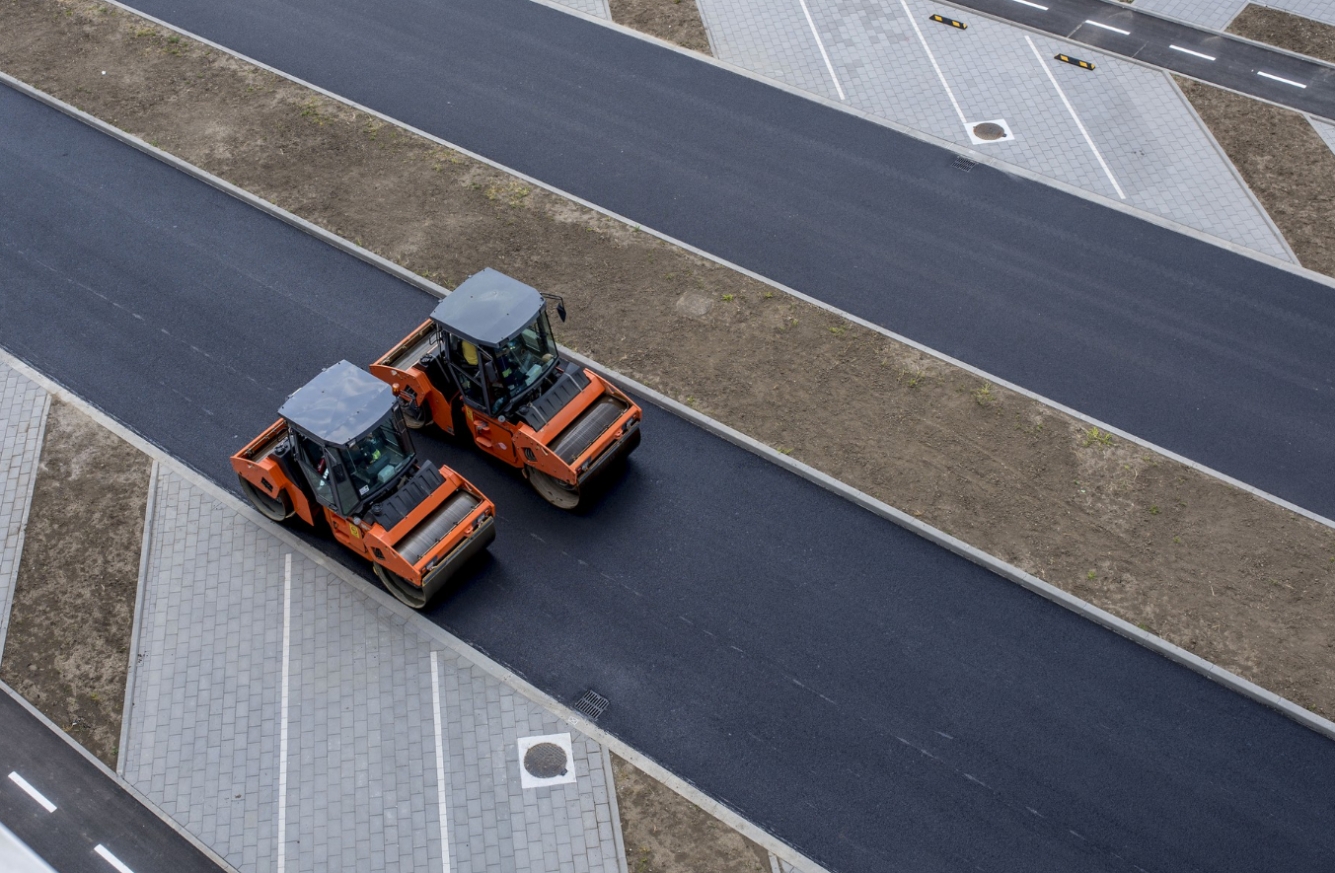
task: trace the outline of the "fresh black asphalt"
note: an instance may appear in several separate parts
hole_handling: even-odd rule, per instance
[[[0,690],[0,804],[0,821],[59,873],[110,873],[109,863],[93,851],[100,844],[135,873],[219,873],[219,868],[193,845],[24,708],[6,687]],[[57,808],[49,813],[7,776],[15,771]]]
[[[954,5],[978,11],[1140,61],[1335,121],[1335,66],[1281,52],[1257,44],[1134,9],[1118,0],[1041,0],[1036,6],[1011,0],[947,0]],[[1259,75],[1262,71],[1287,82]]]
[[[518,476],[458,447],[420,438],[423,453],[455,465],[498,503],[499,537],[474,577],[440,601],[428,616],[563,701],[592,687],[612,700],[599,724],[836,871],[1196,871],[1328,871],[1335,860],[1335,744],[650,405],[643,445],[592,512],[569,516],[542,503]],[[226,457],[271,421],[283,397],[342,356],[364,365],[421,321],[435,303],[429,296],[31,100],[0,91],[0,344],[226,487],[236,488]],[[324,550],[350,562],[350,553],[321,541]]]
[[[526,0],[389,0],[372,4],[340,0],[136,0],[144,10],[802,291],[1316,512],[1335,515],[1335,290],[1030,181],[981,166],[966,174],[952,168],[953,154],[843,113]]]

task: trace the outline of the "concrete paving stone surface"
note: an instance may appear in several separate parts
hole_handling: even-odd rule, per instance
[[[1003,160],[1082,189],[1120,201],[1118,185],[1130,205],[1279,258],[1293,260],[1279,232],[1240,179],[1171,80],[1159,71],[971,14],[965,31],[930,22],[929,16],[961,17],[959,9],[922,0],[807,0],[813,18],[850,106],[965,147],[972,142],[950,99],[952,93],[968,123],[1005,118],[1014,134],[1013,140],[975,146]],[[838,99],[798,0],[698,0],[720,58],[830,99]],[[1031,38],[1111,172],[1110,179],[1028,42]],[[1052,60],[1059,51],[1096,62],[1092,72]],[[942,72],[938,76],[923,45],[925,41]],[[921,41],[908,17],[917,23]]]
[[[601,748],[544,709],[414,630],[412,619],[405,619],[298,552],[292,555],[285,870],[472,871],[562,871],[622,873],[616,817],[608,795],[611,780]],[[168,469],[162,469],[156,489],[123,776],[188,830],[244,872],[276,869],[285,558],[291,548]],[[570,732],[576,782],[525,790],[520,785],[518,738]],[[431,658],[433,648],[439,657],[450,864],[444,867],[439,835]]]
[[[35,481],[41,450],[42,421],[47,407],[47,396],[44,390],[9,367],[0,367],[0,651],[3,646],[20,558],[23,528]]]
[[[1136,9],[1159,13],[1179,20],[1215,30],[1225,30],[1230,21],[1240,13],[1247,4],[1247,0],[1137,0],[1134,4]]]
[[[1335,124],[1308,118],[1318,134],[1331,149],[1335,152]]]
[[[1248,5],[1248,0],[1136,0],[1135,7],[1147,11],[1155,12],[1204,27],[1216,30],[1225,30],[1230,22]],[[1324,23],[1335,25],[1335,3],[1330,0],[1269,0],[1252,4],[1281,10]]]
[[[610,21],[611,17],[608,0],[553,0],[561,5],[572,9]]]

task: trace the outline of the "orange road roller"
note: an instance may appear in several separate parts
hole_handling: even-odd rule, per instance
[[[449,435],[465,437],[480,450],[520,469],[540,496],[562,509],[578,507],[589,484],[640,445],[642,411],[630,398],[600,376],[561,356],[547,315],[547,301],[555,302],[558,316],[565,321],[564,302],[490,268],[471,276],[437,305],[428,319],[370,367],[370,372],[388,384],[402,403],[409,428],[433,423]]]
[[[375,573],[394,596],[413,608],[422,609],[471,558],[486,549],[495,537],[495,511],[492,502],[451,468],[418,462],[406,425],[403,405],[384,382],[345,360],[327,369],[289,397],[278,412],[281,418],[230,459],[244,494],[261,513],[279,523],[295,517],[315,526],[322,518],[338,541],[372,562]]]

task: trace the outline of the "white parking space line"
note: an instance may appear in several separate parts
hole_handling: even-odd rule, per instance
[[[821,55],[826,65],[837,92],[841,101],[846,100],[846,96],[833,67],[831,60],[823,44],[807,4],[806,0],[799,0],[808,23]]]
[[[1258,71],[1259,76],[1303,89],[1307,88],[1307,85],[1288,79],[1263,71]]]
[[[1130,31],[1111,26],[1103,23],[1091,20],[1085,20],[1083,23],[1126,36],[1130,35]]]
[[[284,584],[282,660],[281,672],[279,764],[277,843],[277,873],[284,873],[286,850],[286,818],[287,796],[289,689],[290,675],[291,563],[292,555],[288,553],[285,557]]]
[[[1048,11],[1049,7],[1032,2],[1029,0],[1012,0],[1014,2],[1043,11]]]
[[[15,771],[10,773],[8,778],[18,786],[49,813],[56,811],[57,807],[40,792]]]
[[[927,43],[908,6],[906,0],[899,0],[907,17],[927,55],[929,60],[962,124],[967,128],[968,122],[930,48]]]
[[[438,818],[442,855],[442,873],[451,873],[451,863],[448,836],[448,824],[444,750],[444,738],[442,726],[439,665],[437,652],[432,650],[430,658],[431,662],[433,714],[437,786]]]
[[[1110,181],[1119,198],[1126,200],[1126,195],[1083,124],[1074,109],[1044,58],[1037,49],[1031,38],[1026,34],[1025,39],[1038,62],[1043,69],[1091,150]]]
[[[1170,44],[1170,49],[1199,58],[1209,61],[1215,61],[1216,57],[1212,56],[1186,48],[1174,44]]]
[[[134,871],[126,865],[102,845],[98,844],[94,850],[101,857],[119,873],[134,873]]]

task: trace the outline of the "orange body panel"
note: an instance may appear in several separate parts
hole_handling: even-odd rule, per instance
[[[446,481],[390,530],[377,523],[346,518],[328,507],[312,503],[298,485],[290,480],[271,453],[272,447],[288,434],[288,424],[280,419],[231,458],[232,468],[243,478],[262,492],[276,498],[284,494],[297,515],[309,524],[315,524],[316,514],[323,515],[337,540],[360,555],[420,587],[429,571],[466,541],[476,528],[495,516],[494,504],[451,468],[442,466],[439,471]],[[413,565],[394,547],[446,500],[462,488],[478,499],[478,505]]]
[[[571,485],[577,485],[584,470],[616,441],[623,428],[632,420],[639,421],[642,410],[623,393],[593,372],[585,369],[590,384],[538,431],[521,421],[501,421],[464,403],[463,408],[474,443],[483,451],[515,467],[530,466]],[[433,351],[436,345],[427,342],[433,324],[429,318],[370,367],[371,373],[389,384],[397,395],[408,389],[423,410],[429,410],[432,421],[446,433],[454,434],[454,422],[451,402],[416,364],[421,357],[415,350]],[[552,441],[582,413],[603,396],[609,394],[620,399],[628,406],[624,413],[572,463],[568,464],[548,448]],[[533,455],[532,461],[526,457],[525,448]]]

